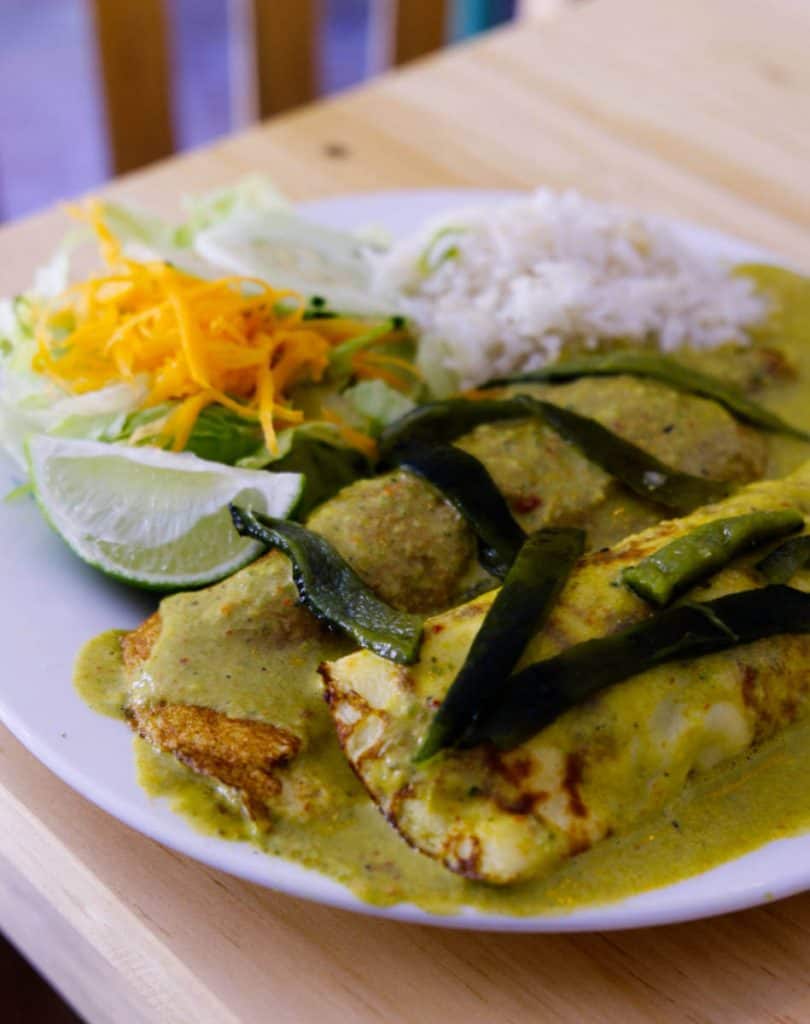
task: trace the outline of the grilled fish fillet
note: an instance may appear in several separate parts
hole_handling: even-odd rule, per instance
[[[288,731],[268,724],[245,719],[236,719],[210,709],[193,705],[174,704],[155,706],[134,706],[128,710],[128,716],[134,729],[155,747],[174,756],[189,768],[239,792],[252,818],[266,817],[268,806],[281,790],[282,786],[274,770],[292,759],[300,749],[301,739]]]
[[[520,747],[502,755],[487,747],[441,754],[424,764],[411,761],[433,714],[455,676],[493,599],[490,593],[427,621],[419,663],[403,668],[363,650],[321,667],[342,749],[383,813],[411,844],[462,875],[501,885],[544,875],[568,857],[662,807],[680,791],[690,775],[746,750],[810,708],[810,636],[776,637],[698,660],[663,666],[608,689],[567,713]],[[786,480],[750,485],[731,498],[680,520],[664,522],[609,549],[586,556],[572,574],[544,630],[531,641],[522,664],[548,657],[577,642],[616,631],[648,616],[649,608],[618,580],[622,569],[703,522],[760,509],[796,507],[810,514],[810,467],[810,462]],[[725,570],[693,594],[701,600],[761,585],[750,566],[753,556]],[[793,583],[810,591],[810,573],[804,572]]]
[[[130,692],[123,712],[132,729],[159,750],[174,756],[186,766],[237,796],[250,817],[266,824],[279,815],[301,819],[322,811],[327,792],[322,781],[301,756],[313,744],[332,739],[333,729],[321,696],[316,667],[321,660],[350,648],[346,642],[325,630],[298,602],[287,558],[275,551],[233,577],[202,592],[175,595],[162,601],[161,609],[121,640],[122,658]],[[232,671],[241,676],[242,703],[255,707],[251,716],[236,712],[230,698],[234,680],[216,678],[206,657],[204,643],[213,637],[222,650],[242,657],[242,668],[234,658]],[[181,671],[174,670],[178,652],[183,663]]]
[[[156,748],[174,756],[192,770],[238,792],[251,816],[258,819],[266,817],[268,806],[282,789],[275,769],[291,760],[301,748],[301,738],[290,731],[270,724],[244,718],[236,718],[209,708],[190,704],[133,702],[126,707],[125,716],[133,729]],[[122,654],[125,670],[133,681],[147,662],[160,635],[161,617],[158,611],[122,640]]]
[[[125,714],[133,729],[160,751],[172,754],[188,767],[238,794],[249,814],[256,819],[283,813],[301,816],[318,812],[325,789],[298,763],[312,736],[331,727],[320,699],[316,665],[335,654],[335,641],[298,603],[286,559],[276,553],[207,591],[205,618],[190,617],[185,672],[204,678],[211,668],[195,662],[201,638],[217,635],[239,655],[240,645],[256,645],[271,664],[265,685],[298,694],[298,713],[247,717],[227,706],[227,686],[209,680],[190,701],[187,690],[175,686],[176,668],[161,656],[164,615],[199,599],[193,595],[176,595],[163,601],[161,610],[125,638],[122,649],[131,688]],[[484,574],[476,563],[474,534],[455,508],[427,483],[409,473],[399,472],[351,485],[315,512],[307,525],[328,538],[373,590],[397,607],[420,611],[445,609]],[[534,420],[481,426],[458,442],[483,461],[527,530],[549,522],[577,522],[596,530],[595,536],[626,532],[629,524],[652,522],[661,512],[627,494],[555,433]],[[767,445],[759,433],[739,424],[719,405],[646,381],[621,378],[577,381],[554,389],[555,399],[600,419],[614,430],[682,469],[722,479],[746,480],[763,472]],[[241,583],[261,574],[263,599],[255,607]],[[304,662],[291,681],[287,661]]]

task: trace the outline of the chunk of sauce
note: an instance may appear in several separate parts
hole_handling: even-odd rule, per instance
[[[229,631],[212,627],[222,616],[222,598],[207,591],[174,597],[162,606],[163,628],[156,662],[140,681],[141,692],[152,698],[201,703],[227,712],[293,726],[306,722],[309,737],[304,752],[295,759],[296,768],[318,783],[324,794],[318,813],[301,819],[281,816],[270,829],[259,828],[247,818],[229,794],[138,739],[134,741],[140,783],[150,795],[165,798],[198,829],[225,839],[250,841],[267,852],[323,872],[371,903],[385,906],[406,900],[436,913],[451,913],[466,905],[497,913],[527,915],[607,903],[692,876],[769,842],[810,829],[810,791],[806,785],[810,717],[800,720],[767,743],[692,780],[673,803],[622,835],[609,838],[568,861],[548,878],[504,889],[464,880],[409,847],[380,815],[347,765],[334,736],[314,670],[319,660],[338,655],[342,641],[322,634],[300,637],[279,655],[278,634],[262,641],[262,594],[251,595],[250,587],[262,587],[262,573],[247,572],[233,578],[251,618],[231,623]],[[758,399],[796,424],[810,427],[810,288],[781,270],[759,269],[753,273],[758,283],[784,300],[780,316],[758,335],[762,343],[779,344],[799,371],[799,378],[774,383]],[[124,678],[120,652],[120,631],[91,639],[78,657],[75,680],[82,698],[98,712],[120,716],[133,685]],[[808,446],[791,438],[772,437],[769,476],[783,476],[807,458]],[[200,621],[211,621],[211,629],[199,629]]]

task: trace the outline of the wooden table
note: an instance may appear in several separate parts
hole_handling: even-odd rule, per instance
[[[561,937],[465,934],[367,919],[263,891],[185,859],[113,821],[50,775],[5,731],[0,734],[0,921],[2,928],[93,1024],[372,1021],[794,1021],[810,1019],[810,894],[730,917],[648,931]],[[295,199],[402,186],[572,186],[593,195],[689,218],[740,234],[810,268],[810,64],[807,60],[810,8],[805,0],[595,0],[549,20],[530,21],[207,149],[115,183],[109,192],[174,214],[179,197],[258,170],[269,172]],[[0,294],[24,287],[62,224],[51,212],[0,231]]]

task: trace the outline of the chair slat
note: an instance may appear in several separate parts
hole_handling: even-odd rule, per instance
[[[132,170],[171,154],[175,148],[171,116],[168,31],[164,0],[91,0],[91,9],[95,27],[100,70],[103,83],[104,101],[112,168],[115,174]]]
[[[321,13],[319,0],[252,0],[258,83],[259,114],[264,118],[309,102],[317,96],[316,58],[317,28]]]
[[[171,154],[175,150],[171,111],[171,87],[166,0],[89,0],[95,26],[113,173],[129,171]],[[311,101],[317,96],[317,56],[323,0],[241,0],[246,5],[244,22],[252,31],[251,47],[255,56],[256,97],[259,117],[265,118]],[[385,49],[398,65],[442,47],[446,41],[449,0],[370,0],[386,7],[386,34],[391,36],[375,64],[383,64]],[[245,68],[252,78],[253,68]],[[236,106],[252,106],[253,101]]]
[[[394,27],[395,35],[393,49],[395,63],[400,64],[418,58],[442,47],[446,40],[448,15],[448,0],[397,0]]]

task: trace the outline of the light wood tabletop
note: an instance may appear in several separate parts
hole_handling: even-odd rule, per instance
[[[7,731],[0,733],[0,926],[92,1024],[227,1024],[231,1022],[434,1021],[801,1021],[810,1019],[810,894],[715,920],[643,931],[575,936],[524,936],[462,933],[365,918],[265,891],[192,862],[123,826],[78,796],[35,761]],[[566,187],[731,231],[810,269],[810,61],[810,7],[805,0],[707,0],[596,0],[495,33],[344,95],[113,184],[109,192],[174,215],[181,195],[232,181],[247,172],[268,172],[295,200],[372,189],[443,186]],[[0,294],[24,287],[64,226],[61,213],[50,212],[0,230]]]

